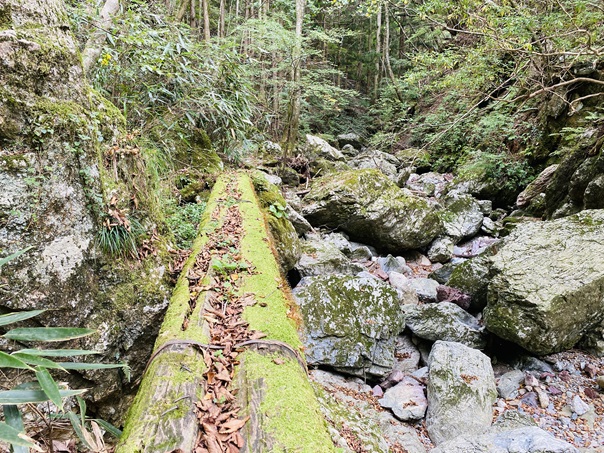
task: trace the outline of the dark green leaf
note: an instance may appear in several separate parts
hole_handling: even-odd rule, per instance
[[[2,326],[14,323],[34,317],[46,311],[47,310],[34,310],[30,311],[24,311],[5,314],[0,316],[0,326]]]
[[[61,369],[61,367],[53,361],[37,356],[23,353],[21,350],[12,354],[12,356],[17,358],[25,362],[30,365],[34,365],[52,369]]]
[[[90,450],[92,450],[88,442],[87,442],[83,433],[83,428],[81,424],[79,419],[75,413],[68,411],[67,414],[76,434],[82,443]]]
[[[0,368],[24,369],[33,370],[28,364],[18,358],[0,351]]]
[[[38,356],[53,357],[66,357],[86,355],[96,354],[100,354],[100,352],[91,350],[69,349],[24,349],[18,351],[19,354],[23,353],[26,354]]]
[[[41,327],[37,328],[21,328],[13,329],[2,336],[6,338],[18,341],[63,341],[87,336],[95,332],[94,330],[82,328],[56,327]]]
[[[43,390],[10,390],[6,391],[0,391],[0,404],[14,404],[37,403],[48,401],[50,399]],[[62,398],[78,395],[82,394],[88,390],[85,389],[78,390],[60,390],[59,393]]]
[[[71,362],[57,362],[58,365],[67,370],[86,370],[107,369],[122,368],[122,367],[126,368],[128,365],[120,364],[111,364],[93,363]]]
[[[0,422],[0,440],[11,444],[26,447],[33,448],[36,446],[31,439],[24,434],[18,430],[7,424],[3,422]]]
[[[57,384],[50,374],[47,369],[43,368],[38,368],[36,371],[36,377],[41,387],[44,392],[53,403],[62,411],[63,409],[63,403],[59,388]]]
[[[115,437],[119,439],[122,435],[122,431],[118,429],[118,428],[102,419],[94,419],[98,424]]]

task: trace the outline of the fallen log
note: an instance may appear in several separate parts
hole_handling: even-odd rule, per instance
[[[139,391],[128,414],[123,434],[115,452],[171,452],[214,451],[269,452],[273,451],[330,452],[335,450],[308,379],[297,328],[300,319],[287,284],[280,272],[266,224],[265,214],[260,207],[249,177],[243,173],[229,173],[219,178],[208,202],[197,239],[178,280],[150,361],[144,374]],[[230,375],[215,372],[213,360],[225,363],[232,356],[235,366]],[[238,331],[220,325],[238,305],[242,306],[240,320],[229,321]],[[229,410],[230,422],[210,414],[224,403]],[[220,378],[230,387],[213,390],[212,385]],[[235,395],[236,406],[229,405],[230,395]],[[233,294],[233,300],[225,300],[224,294]],[[232,221],[235,210],[238,221]]]

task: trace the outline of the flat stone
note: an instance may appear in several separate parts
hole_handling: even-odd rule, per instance
[[[525,373],[520,370],[513,370],[509,372],[504,374],[498,379],[497,386],[497,390],[500,397],[507,399],[516,398],[518,390],[525,377]]]

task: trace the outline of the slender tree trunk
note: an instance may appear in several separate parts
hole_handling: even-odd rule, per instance
[[[202,0],[203,8],[204,33],[204,40],[205,42],[209,42],[211,37],[210,32],[210,23],[209,10],[209,6],[208,4],[209,0]]]
[[[196,10],[196,5],[195,0],[191,0],[190,11],[190,25],[192,29],[195,29],[197,25]]]
[[[300,115],[300,98],[301,94],[300,75],[302,52],[302,31],[306,0],[296,0],[296,22],[295,31],[296,41],[292,56],[292,89],[283,139],[284,145],[284,157],[289,157],[293,154],[298,134]]]
[[[385,27],[384,50],[383,48],[385,66],[387,74],[391,81],[394,90],[398,99],[402,104],[403,98],[398,88],[394,74],[391,66],[390,59],[390,29],[389,10],[389,6],[386,1],[384,10],[385,16]]]
[[[106,38],[106,30],[110,28],[113,16],[116,14],[120,6],[120,0],[107,0],[100,12],[96,27],[90,36],[82,53],[82,59],[84,70],[87,74],[98,59],[102,50],[103,44]]]
[[[178,11],[176,15],[176,21],[181,22],[185,16],[187,11],[188,10],[191,3],[191,0],[182,0],[182,2]]]
[[[378,96],[379,85],[380,79],[381,55],[381,38],[382,16],[382,6],[380,1],[378,4],[377,18],[376,29],[376,46],[375,50],[376,54],[375,70],[374,79],[374,86],[373,99],[376,100]]]
[[[220,0],[219,13],[219,25],[218,34],[219,38],[223,38],[226,36],[225,25],[225,14],[226,16],[225,0]]]

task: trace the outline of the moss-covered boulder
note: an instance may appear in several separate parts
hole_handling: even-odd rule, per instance
[[[575,345],[585,333],[600,323],[604,317],[604,210],[587,210],[575,215],[552,221],[526,223],[519,225],[505,241],[498,254],[491,258],[490,283],[488,289],[488,304],[484,312],[484,316],[487,329],[504,339],[514,342],[536,354],[547,354],[567,349]]]
[[[384,377],[392,370],[397,336],[404,328],[404,320],[396,291],[387,284],[374,278],[337,275],[327,276],[305,277],[293,292],[303,314],[306,354],[309,364],[330,366],[341,372],[363,377],[367,376]]]
[[[443,221],[445,229],[445,234],[451,238],[456,244],[463,239],[472,237],[478,233],[483,223],[483,215],[480,206],[475,198],[467,194],[452,193],[444,198],[443,202],[446,209],[443,215]]]
[[[429,200],[415,196],[409,191],[398,187],[378,170],[365,169],[344,172],[316,180],[305,200],[307,204],[303,209],[303,215],[314,225],[340,229],[349,234],[352,239],[392,252],[422,247],[427,245],[444,231],[438,206]]]
[[[428,398],[428,409],[426,419],[426,427],[432,441],[437,445],[452,439],[462,434],[475,435],[484,431],[491,425],[493,413],[493,405],[497,397],[494,374],[489,357],[477,350],[454,342],[437,341],[432,348],[428,361],[429,368],[427,394]]]
[[[332,243],[321,239],[321,237],[316,235],[309,235],[309,237],[301,243],[302,254],[295,268],[299,273],[301,277],[334,274],[341,274],[354,275],[365,270],[363,266],[353,262],[345,255]]]
[[[490,248],[481,255],[465,261],[454,268],[446,285],[459,289],[470,296],[471,300],[469,309],[473,312],[481,311],[487,305],[487,292],[489,281],[488,277],[490,264],[489,258],[497,251],[496,246]]]

